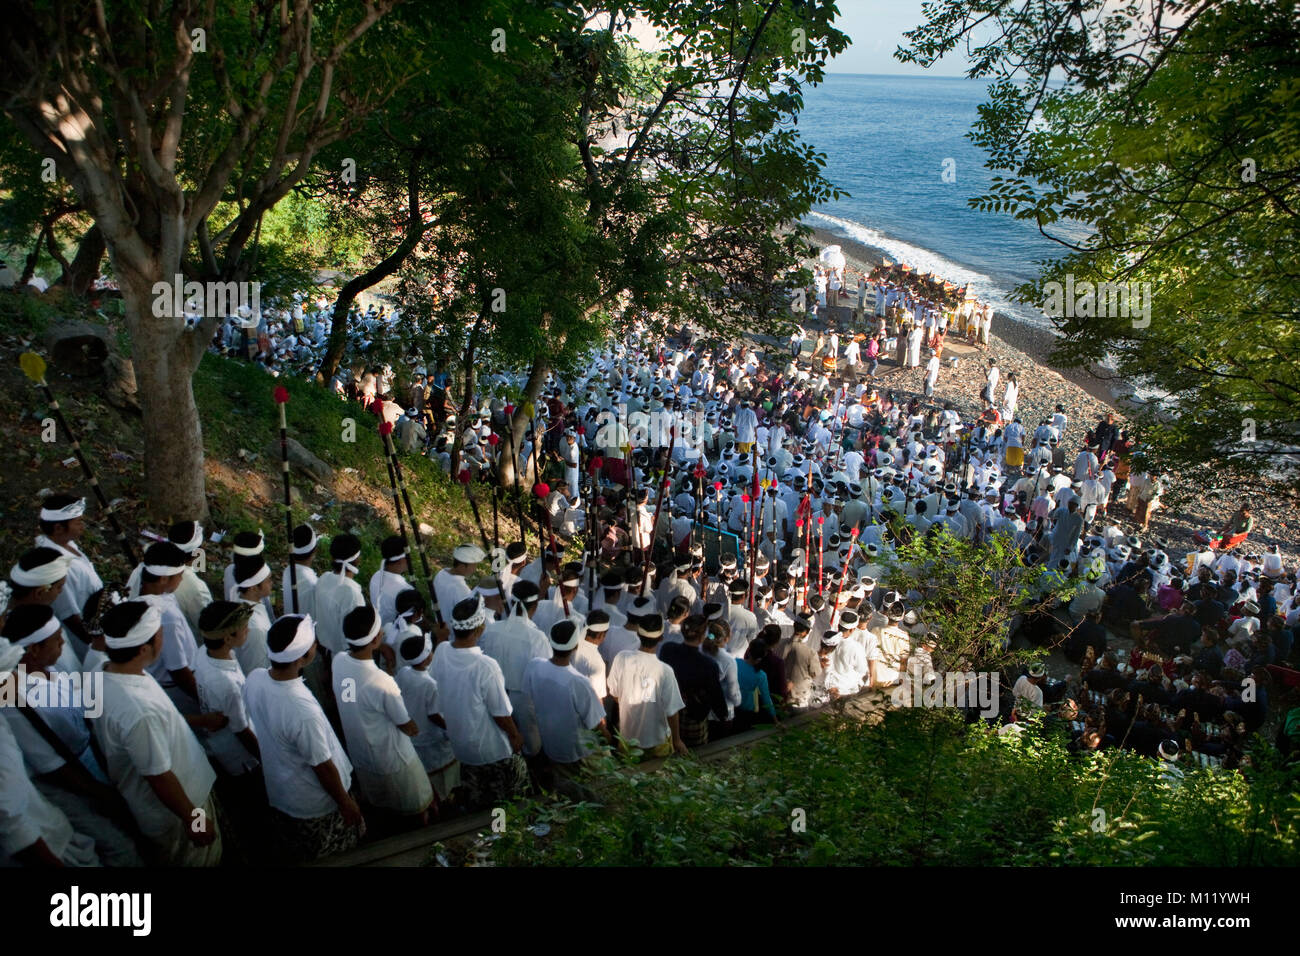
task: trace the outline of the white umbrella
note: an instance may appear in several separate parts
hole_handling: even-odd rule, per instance
[[[846,264],[846,260],[839,245],[830,245],[823,248],[820,254],[820,260],[823,265],[832,268],[844,268]]]

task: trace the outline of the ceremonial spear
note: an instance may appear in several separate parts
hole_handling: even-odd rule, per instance
[[[435,610],[436,620],[441,625],[444,621],[442,609],[438,608],[432,573],[423,544],[418,522],[411,504],[400,462],[391,438],[393,423],[381,421],[379,431],[384,443],[386,453],[389,457],[408,519],[426,581],[430,604]]]
[[[33,351],[20,355],[19,363],[23,373],[42,390],[58,423],[69,436],[72,448],[81,468],[118,539],[119,545],[131,565],[135,566],[139,561],[127,536],[117,518],[84,454],[76,435],[66,420],[59,405],[45,379],[46,361]]]
[[[293,534],[293,524],[291,508],[290,469],[287,442],[287,431],[286,408],[289,398],[289,393],[286,387],[280,385],[273,390],[273,399],[278,407],[279,419],[279,438],[282,462],[283,488],[283,499],[288,547],[292,614],[299,614],[298,591],[296,569],[297,563],[291,559],[294,547]]]
[[[505,596],[503,586],[497,561],[493,553],[495,549],[489,544],[485,529],[481,520],[479,510],[471,489],[472,474],[468,468],[463,468],[458,475],[458,479],[463,485],[485,551],[492,557],[491,568],[498,591],[504,602]],[[420,554],[423,558],[423,550]]]
[[[644,596],[649,577],[648,571],[651,563],[653,544],[664,499],[670,486],[669,473],[671,469],[672,454],[675,447],[676,431],[675,426],[670,429],[670,443],[668,449],[668,455],[661,473],[660,491],[656,507],[652,526],[644,552],[643,565],[647,573],[643,577],[642,595]]]

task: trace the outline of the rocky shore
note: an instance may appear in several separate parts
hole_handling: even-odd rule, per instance
[[[1051,416],[1059,402],[1069,418],[1063,442],[1071,462],[1083,444],[1086,432],[1113,410],[1124,428],[1123,407],[1115,395],[1124,393],[1120,383],[1099,378],[1086,369],[1050,367],[1048,359],[1056,333],[997,312],[986,352],[949,340],[933,398],[937,402],[951,401],[967,422],[977,417],[983,407],[979,399],[990,357],[997,362],[1002,374],[996,396],[999,406],[1008,372],[1016,372],[1020,383],[1018,415],[1030,432],[1043,419]],[[1157,509],[1145,537],[1163,542],[1172,560],[1182,565],[1186,552],[1196,549],[1191,537],[1198,529],[1219,529],[1240,503],[1235,496],[1210,489],[1181,509]],[[1257,495],[1253,503],[1257,526],[1245,549],[1249,553],[1278,543],[1288,567],[1293,567],[1300,544],[1300,519],[1289,509]],[[852,294],[841,298],[833,314],[841,331],[853,328],[850,309],[855,304],[857,277],[879,265],[882,257],[875,250],[826,230],[814,229],[815,247],[838,244],[846,257],[846,287]],[[894,391],[896,398],[923,394],[924,368],[901,368],[890,355],[881,363],[876,376],[877,387]],[[1112,502],[1112,515],[1123,529],[1140,534],[1130,515]],[[823,323],[814,321],[806,326],[810,331]],[[1171,475],[1166,484],[1180,480]],[[957,358],[955,369],[948,359]]]

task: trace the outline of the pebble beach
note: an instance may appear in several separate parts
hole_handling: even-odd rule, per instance
[[[1031,432],[1041,419],[1050,417],[1058,403],[1063,405],[1069,418],[1063,442],[1070,462],[1083,445],[1086,432],[1112,410],[1123,428],[1124,412],[1111,393],[1116,382],[1103,380],[1085,369],[1052,367],[1047,363],[1056,333],[996,312],[987,351],[950,340],[946,345],[933,401],[952,401],[966,422],[974,420],[983,408],[980,399],[989,358],[996,360],[1005,383],[1007,372],[1016,371],[1020,382],[1018,416]],[[1177,509],[1170,505],[1155,511],[1145,538],[1163,542],[1171,558],[1181,564],[1185,553],[1197,549],[1191,538],[1198,529],[1219,529],[1240,503],[1235,495],[1207,491]],[[1256,529],[1243,549],[1247,554],[1278,544],[1288,567],[1294,568],[1300,545],[1300,520],[1291,509],[1258,495],[1253,501]],[[881,265],[882,257],[876,250],[826,230],[813,229],[813,242],[817,248],[838,244],[846,258],[845,287],[852,294],[842,297],[830,313],[840,330],[861,331],[852,320],[858,277]],[[876,386],[907,397],[923,394],[924,367],[902,368],[888,355],[875,375]],[[1111,515],[1126,532],[1140,533],[1128,512],[1112,503]],[[804,325],[810,331],[823,326],[823,321],[813,320]],[[1166,484],[1177,482],[1177,476],[1169,476]],[[996,393],[1000,405],[1002,384]],[[955,369],[949,360],[958,359]]]

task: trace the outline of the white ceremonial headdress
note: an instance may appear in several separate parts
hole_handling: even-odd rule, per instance
[[[159,631],[162,625],[161,612],[155,607],[150,605],[137,622],[124,635],[116,636],[105,634],[105,643],[108,648],[113,649],[131,648],[145,644]]]
[[[86,501],[84,497],[59,509],[52,510],[43,507],[40,511],[40,520],[47,522],[64,522],[82,517],[86,508]]]

